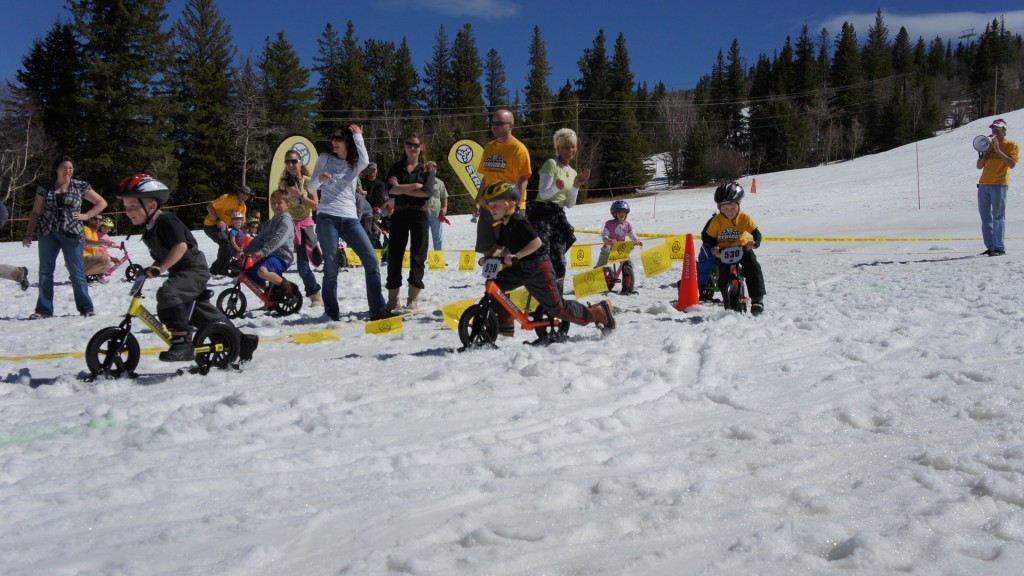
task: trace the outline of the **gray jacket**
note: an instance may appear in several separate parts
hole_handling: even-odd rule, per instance
[[[288,212],[284,212],[273,217],[269,222],[265,223],[259,233],[244,249],[245,254],[250,255],[258,252],[263,258],[275,256],[283,259],[290,265],[294,259],[294,222]]]

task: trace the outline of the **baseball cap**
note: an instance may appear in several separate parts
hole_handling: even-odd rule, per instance
[[[372,162],[368,164],[367,169],[377,168],[377,164],[374,162]]]
[[[997,119],[988,127],[993,128],[997,128],[1005,130],[1007,129],[1007,125],[1003,119]]]
[[[236,194],[246,194],[250,196],[252,196],[252,192],[250,187],[247,185],[240,185],[236,190]]]

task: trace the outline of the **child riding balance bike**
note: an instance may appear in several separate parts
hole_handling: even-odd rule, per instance
[[[616,326],[611,303],[606,300],[588,307],[578,301],[564,299],[556,285],[554,272],[547,254],[547,249],[526,217],[518,211],[519,187],[503,179],[487,186],[480,198],[480,205],[487,208],[495,220],[497,245],[480,259],[487,281],[486,293],[479,303],[469,307],[460,318],[458,332],[464,347],[469,348],[493,344],[498,336],[514,336],[514,323],[518,318],[524,329],[536,329],[541,343],[564,339],[569,322],[581,325],[595,323],[604,331],[613,330]],[[504,292],[523,285],[540,306],[532,322],[515,306]],[[500,264],[504,264],[504,268],[498,270]]]

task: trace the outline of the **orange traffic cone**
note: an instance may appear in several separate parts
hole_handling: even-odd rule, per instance
[[[676,310],[683,311],[699,304],[699,290],[697,278],[695,252],[692,234],[687,234],[681,279],[679,285],[678,298],[676,306]]]
[[[756,195],[757,191],[756,178],[753,178],[752,180],[751,189],[751,193]]]

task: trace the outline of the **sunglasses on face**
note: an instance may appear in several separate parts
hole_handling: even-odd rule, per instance
[[[345,139],[345,135],[343,134],[334,134],[332,137],[332,141],[344,141]]]
[[[408,147],[415,148],[419,148],[421,145],[421,143],[415,142],[405,142],[405,146]]]
[[[289,165],[298,164],[299,160],[297,159],[287,159],[286,158],[285,163]]]

